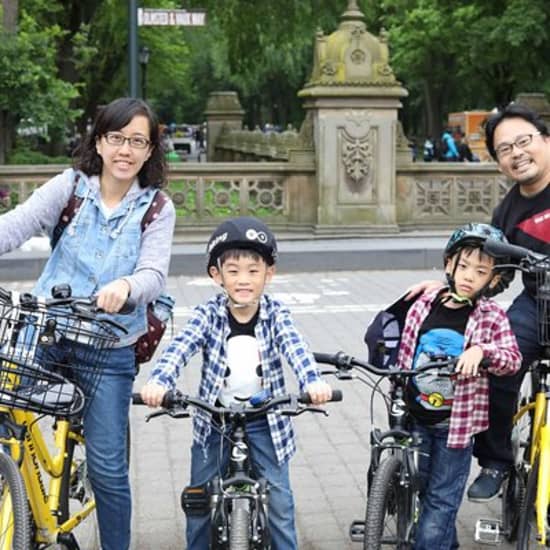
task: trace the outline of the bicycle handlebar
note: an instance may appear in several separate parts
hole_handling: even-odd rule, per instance
[[[447,357],[427,362],[414,369],[408,370],[404,370],[397,368],[380,368],[366,362],[361,361],[341,351],[334,354],[330,354],[314,352],[314,359],[319,363],[331,365],[342,371],[350,370],[357,367],[375,375],[382,376],[398,376],[407,377],[414,376],[422,372],[448,366],[455,367],[458,361],[458,357],[451,358]],[[480,366],[487,369],[490,365],[490,359],[484,358],[481,362]]]
[[[528,271],[533,268],[545,268],[550,269],[550,257],[543,254],[537,253],[527,248],[518,245],[514,245],[497,241],[493,239],[487,239],[484,243],[483,250],[491,256],[500,257],[509,257],[511,260],[519,262],[519,264],[502,266],[508,268],[512,267],[521,270]]]
[[[257,406],[251,406],[245,402],[228,407],[222,407],[210,404],[199,398],[192,397],[184,394],[177,390],[166,392],[162,402],[161,407],[167,410],[179,408],[185,408],[189,405],[207,412],[214,415],[241,414],[247,416],[254,416],[262,414],[280,405],[290,404],[294,408],[298,409],[298,404],[308,405],[312,404],[310,395],[306,392],[298,395],[288,394],[272,398],[266,402]],[[342,401],[343,397],[341,390],[333,389],[331,399],[328,401],[335,402]],[[137,405],[145,405],[144,401],[139,393],[132,393],[132,404]]]

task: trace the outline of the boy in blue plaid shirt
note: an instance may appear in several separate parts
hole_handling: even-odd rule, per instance
[[[231,405],[237,398],[252,396],[264,390],[274,397],[286,393],[281,356],[285,357],[297,377],[301,391],[308,391],[314,404],[326,403],[331,397],[331,387],[321,379],[313,357],[293,321],[287,308],[264,293],[264,286],[273,278],[277,249],[275,238],[266,225],[254,218],[242,217],[225,221],[212,234],[207,247],[208,273],[224,291],[196,308],[191,319],[164,352],[152,372],[148,382],[141,392],[144,401],[151,406],[159,406],[166,391],[173,389],[181,369],[195,353],[202,351],[203,363],[198,396],[211,404]],[[269,412],[266,417],[250,422],[247,428],[253,466],[270,483],[269,524],[273,549],[290,550],[298,548],[294,521],[294,504],[289,479],[288,462],[296,450],[292,426],[289,417]],[[207,413],[197,412],[194,418],[194,440],[191,452],[191,486],[204,484],[226,468],[227,464],[219,464],[220,434],[212,426],[212,420]],[[187,516],[187,548],[193,550],[202,550],[209,547],[210,517],[206,516]]]

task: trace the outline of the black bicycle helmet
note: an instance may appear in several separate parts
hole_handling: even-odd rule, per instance
[[[494,240],[504,243],[509,243],[501,230],[491,225],[483,223],[470,223],[456,229],[452,234],[448,241],[444,251],[444,263],[462,249],[467,247],[482,248],[484,243],[488,239]],[[515,272],[512,268],[508,270],[499,270],[500,279],[497,285],[491,287],[487,286],[481,294],[487,297],[492,297],[507,289],[514,277]],[[495,257],[495,265],[510,263],[510,258],[500,257]],[[447,278],[452,291],[454,292],[454,272],[451,276],[447,275]]]
[[[222,223],[215,229],[210,238],[207,247],[207,271],[210,276],[210,266],[217,266],[218,258],[226,251],[232,249],[243,249],[252,250],[256,252],[265,260],[268,265],[273,265],[277,258],[277,245],[275,237],[269,228],[261,221],[253,217],[240,217],[227,220]]]

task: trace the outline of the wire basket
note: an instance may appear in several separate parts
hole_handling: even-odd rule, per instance
[[[541,269],[536,272],[536,283],[537,293],[536,297],[537,305],[537,313],[538,337],[540,345],[545,346],[550,346],[550,271]]]
[[[86,402],[93,396],[101,377],[105,356],[119,338],[106,322],[94,319],[91,314],[85,315],[73,312],[70,308],[50,307],[35,303],[32,308],[0,302],[0,405],[46,414],[61,416],[76,414],[82,411]]]

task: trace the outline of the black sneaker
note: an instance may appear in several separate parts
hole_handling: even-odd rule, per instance
[[[486,502],[492,500],[498,496],[503,482],[507,475],[505,470],[498,468],[482,468],[480,473],[468,489],[467,496],[470,501],[479,502]]]

